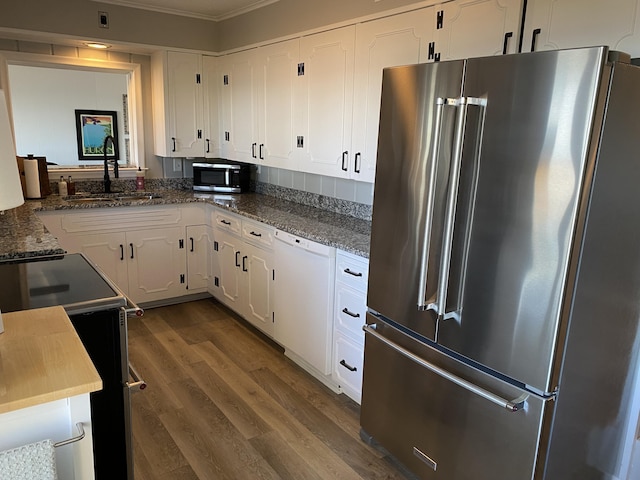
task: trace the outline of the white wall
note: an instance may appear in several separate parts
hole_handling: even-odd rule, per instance
[[[126,158],[123,112],[123,94],[127,94],[128,79],[126,74],[46,68],[14,65],[9,65],[9,79],[15,131],[17,155],[33,154],[37,156],[46,156],[48,161],[63,165],[96,165],[96,161],[79,161],[76,140],[75,109],[118,111],[119,146],[121,165]]]

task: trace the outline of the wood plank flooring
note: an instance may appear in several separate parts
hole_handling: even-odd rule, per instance
[[[136,480],[225,479],[280,479],[303,480],[340,479],[406,479],[392,461],[359,439],[359,406],[344,395],[336,395],[285,357],[280,348],[212,298],[198,301],[147,310],[142,318],[129,319],[129,358],[149,386],[144,391],[133,395],[132,408]]]

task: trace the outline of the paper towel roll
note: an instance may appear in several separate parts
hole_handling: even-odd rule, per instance
[[[26,197],[32,199],[41,198],[40,183],[38,165],[38,161],[35,159],[24,159],[25,180],[26,184]]]

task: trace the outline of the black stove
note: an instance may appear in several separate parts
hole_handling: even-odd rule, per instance
[[[35,257],[0,262],[0,311],[7,312],[62,305],[70,315],[126,306],[127,302],[126,297],[108,280],[104,278],[82,254],[65,254],[67,255]]]

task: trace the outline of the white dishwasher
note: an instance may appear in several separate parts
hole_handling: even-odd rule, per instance
[[[274,339],[285,348],[285,354],[304,367],[309,366],[325,376],[331,373],[331,356],[332,348],[334,280],[335,266],[335,248],[323,245],[276,229],[275,235],[274,250],[275,257],[274,314],[275,329]]]

